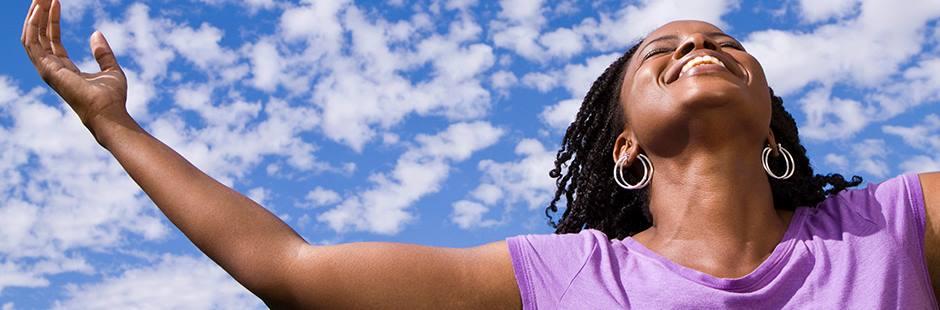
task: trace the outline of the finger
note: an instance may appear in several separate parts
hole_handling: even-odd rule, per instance
[[[49,22],[47,28],[47,35],[51,43],[53,54],[60,57],[68,57],[67,53],[62,44],[61,39],[60,17],[61,11],[61,6],[59,0],[53,0],[50,6],[49,17]]]
[[[109,44],[102,33],[98,31],[95,31],[92,36],[90,41],[90,45],[93,54],[100,68],[103,72],[107,72],[111,71],[116,72],[122,72],[120,67],[117,62],[116,58]]]
[[[24,23],[21,37],[21,41],[24,45],[25,47],[27,29],[29,22],[30,17],[33,15],[33,12],[37,4],[37,0],[33,0],[28,11],[25,20],[24,18]]]
[[[39,16],[39,33],[38,31],[39,39],[39,43],[48,54],[52,54],[51,42],[47,34],[48,22],[50,10],[51,5],[48,0],[40,0],[38,6],[42,9],[38,12]]]
[[[45,55],[45,53],[39,42],[38,31],[39,33],[39,21],[38,17],[40,8],[37,4],[34,8],[29,19],[25,37],[25,45],[28,55],[35,65],[38,59]]]
[[[61,7],[60,0],[52,0],[49,16],[48,35],[51,41],[52,53],[62,61],[64,66],[70,70],[75,71],[79,71],[77,67],[69,58],[68,54],[61,41],[61,32],[60,23]]]

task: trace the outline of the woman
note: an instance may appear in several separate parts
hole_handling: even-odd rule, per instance
[[[664,25],[618,59],[595,82],[566,136],[552,175],[560,186],[547,211],[553,213],[562,194],[568,203],[556,235],[526,235],[467,249],[437,248],[391,243],[358,243],[329,246],[312,246],[263,207],[210,178],[141,128],[125,111],[127,81],[102,33],[91,36],[91,48],[102,72],[80,73],[60,43],[59,0],[34,0],[24,26],[22,41],[39,74],[66,101],[103,147],[107,148],[161,210],[196,246],[272,308],[593,308],[845,308],[928,308],[937,306],[927,268],[937,284],[940,265],[940,174],[904,175],[861,190],[844,190],[861,182],[857,177],[847,183],[840,175],[815,176],[796,135],[796,127],[779,98],[770,93],[761,66],[737,41],[709,23],[682,20]]]

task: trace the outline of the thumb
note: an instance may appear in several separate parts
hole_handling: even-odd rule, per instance
[[[113,52],[109,44],[102,33],[96,30],[92,35],[90,41],[90,47],[95,58],[100,68],[103,72],[112,71],[121,71]]]

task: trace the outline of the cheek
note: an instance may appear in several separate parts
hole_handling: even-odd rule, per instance
[[[664,88],[660,81],[660,73],[662,69],[656,64],[649,64],[637,69],[630,84],[628,92],[628,102],[635,103],[639,105],[645,105],[645,103],[658,103],[665,99],[666,93]]]
[[[752,98],[757,101],[764,104],[758,105],[758,106],[762,107],[761,112],[765,113],[769,119],[771,111],[770,104],[771,100],[769,92],[769,88],[764,71],[756,59],[750,58],[750,61],[745,65],[748,69],[749,80],[748,81],[748,90]]]
[[[749,87],[754,88],[760,88],[767,89],[768,85],[766,79],[766,77],[761,65],[756,59],[749,55],[744,59],[739,62],[744,68],[747,75],[747,82]]]

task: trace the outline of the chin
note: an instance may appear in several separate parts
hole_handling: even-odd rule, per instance
[[[752,102],[757,99],[751,97],[748,91],[737,84],[722,78],[700,77],[696,77],[695,81],[681,81],[691,83],[682,83],[678,85],[672,85],[672,97],[674,101],[690,108],[701,108],[708,107],[712,108],[728,106],[728,107],[740,105],[735,103]]]

